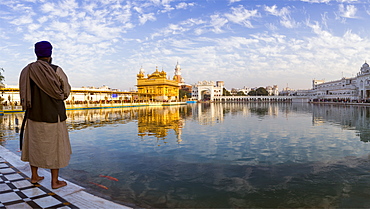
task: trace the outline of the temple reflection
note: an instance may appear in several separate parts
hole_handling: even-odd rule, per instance
[[[110,124],[123,124],[131,122],[136,121],[138,117],[137,114],[138,108],[119,108],[97,109],[79,110],[75,110],[67,111],[67,115],[68,119],[67,120],[68,126],[70,130],[78,130],[91,127],[99,127]]]
[[[340,125],[343,129],[356,130],[358,135],[363,142],[370,142],[370,108],[363,106],[323,105],[317,105],[297,103],[284,103],[280,104],[262,103],[199,103],[195,104],[172,106],[154,106],[136,107],[118,108],[73,110],[67,111],[67,123],[70,131],[79,130],[89,128],[95,128],[113,124],[137,123],[137,135],[143,139],[147,137],[154,137],[158,140],[164,140],[172,130],[175,133],[178,143],[182,143],[182,132],[187,120],[197,121],[201,125],[213,125],[219,123],[223,123],[226,115],[242,115],[249,118],[252,115],[256,115],[262,119],[266,116],[273,117],[282,114],[288,116],[294,114],[312,114],[312,125],[317,126],[324,123],[331,123],[335,125]],[[0,138],[2,141],[4,136],[19,134],[23,118],[23,113],[10,113],[0,116]]]
[[[183,128],[185,124],[185,120],[181,117],[180,112],[180,106],[171,106],[163,108],[162,107],[154,108],[142,108],[138,110],[138,134],[142,139],[146,136],[153,136],[160,140],[164,140],[168,134],[169,131],[172,130],[174,131],[177,138],[177,143],[181,143],[182,128]]]

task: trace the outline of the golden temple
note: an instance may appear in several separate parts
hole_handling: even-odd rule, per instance
[[[175,77],[171,80],[167,78],[167,73],[163,71],[159,72],[157,67],[155,72],[151,74],[148,74],[146,78],[142,67],[137,75],[137,85],[138,92],[141,97],[139,100],[156,101],[177,101],[179,94],[179,88],[180,86],[178,82]]]

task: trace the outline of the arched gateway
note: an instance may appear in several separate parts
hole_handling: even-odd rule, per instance
[[[224,82],[222,81],[216,81],[218,82],[210,81],[199,81],[198,83],[193,85],[192,88],[192,98],[193,100],[202,101],[214,101],[216,97],[217,98],[221,97],[224,85]]]

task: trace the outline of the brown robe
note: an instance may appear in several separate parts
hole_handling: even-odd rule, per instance
[[[27,119],[22,149],[21,160],[29,162],[33,166],[50,169],[58,169],[66,166],[69,164],[70,156],[72,153],[66,121],[60,121],[60,117],[58,116],[58,122],[41,122],[30,119]],[[67,98],[70,92],[70,86],[68,82],[68,78],[60,67],[56,67],[55,75],[52,75],[58,79],[57,83],[60,88],[58,90],[57,95],[64,95],[63,99]],[[52,89],[57,87],[52,87],[45,85],[40,89],[49,89],[45,92],[49,95],[52,94]],[[27,95],[23,101],[32,101],[29,97],[32,94],[22,94]],[[28,71],[22,70],[21,80],[27,80],[27,78],[22,77],[27,75],[23,71]],[[39,65],[40,68],[48,68],[47,70],[50,71],[48,66]],[[44,61],[36,61],[40,63]],[[53,71],[48,73],[53,74]],[[22,83],[20,83],[21,87],[22,89]],[[29,104],[26,104],[29,106],[33,107]]]

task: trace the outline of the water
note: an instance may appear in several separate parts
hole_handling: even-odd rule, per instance
[[[298,104],[235,103],[226,104],[193,104],[185,106],[151,107],[93,110],[68,111],[71,143],[73,148],[73,155],[69,166],[61,170],[61,176],[73,182],[86,187],[89,192],[116,202],[138,207],[171,208],[295,208],[302,207],[349,208],[370,207],[370,163],[369,159],[370,147],[370,111],[370,107]],[[0,142],[5,147],[18,154],[18,126],[14,123],[16,116],[21,122],[22,114],[6,114],[0,118],[2,128]],[[99,175],[114,176],[118,181],[110,180]],[[101,188],[95,184],[105,185],[109,190]]]

